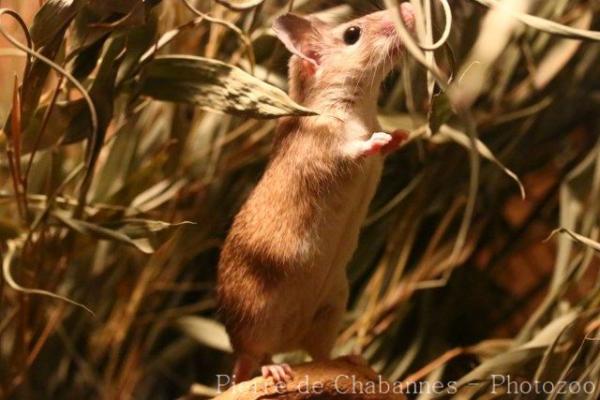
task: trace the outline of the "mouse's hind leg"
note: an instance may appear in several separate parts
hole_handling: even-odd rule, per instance
[[[255,371],[257,371],[260,365],[260,359],[247,354],[239,354],[236,359],[233,372],[233,382],[238,383],[243,382],[251,379]]]
[[[346,306],[346,301],[345,296],[334,303],[331,303],[321,307],[317,312],[313,320],[311,328],[303,342],[303,347],[315,361],[327,360],[330,359],[340,328],[341,328]]]

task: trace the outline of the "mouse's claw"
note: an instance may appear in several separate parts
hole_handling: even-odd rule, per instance
[[[261,373],[264,378],[272,377],[273,381],[277,384],[290,382],[293,378],[293,372],[291,368],[288,364],[275,364],[273,365],[266,365],[261,368]]]

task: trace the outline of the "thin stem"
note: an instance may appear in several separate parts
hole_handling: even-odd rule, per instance
[[[234,24],[228,21],[213,17],[196,9],[192,3],[188,0],[182,0],[188,10],[189,10],[196,15],[203,18],[208,21],[228,28],[237,34],[244,44],[250,64],[251,70],[253,73],[255,66],[255,57],[252,42],[244,32]]]
[[[56,103],[64,78],[65,77],[61,75],[55,88],[50,101],[43,117],[42,124],[35,141],[34,146],[31,152],[25,172],[24,179],[24,195],[27,196],[28,190],[28,179],[33,163],[36,154],[40,146],[42,138],[44,134],[50,118],[52,112]]]

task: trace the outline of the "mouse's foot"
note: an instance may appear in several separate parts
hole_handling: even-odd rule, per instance
[[[250,356],[245,354],[240,354],[236,360],[233,372],[233,380],[235,384],[249,380],[252,378],[253,373],[259,365],[259,362],[254,358]]]
[[[265,378],[272,377],[276,384],[283,383],[287,383],[293,379],[293,372],[291,368],[288,364],[275,364],[271,365],[262,366],[261,370],[262,376]]]

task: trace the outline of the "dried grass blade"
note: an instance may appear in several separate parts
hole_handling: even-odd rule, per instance
[[[490,8],[497,8],[501,9],[521,22],[540,31],[559,36],[572,39],[596,41],[600,41],[600,32],[574,28],[543,18],[524,13],[514,11],[512,8],[506,6],[501,2],[497,0],[472,0]]]
[[[6,254],[4,255],[2,265],[3,276],[8,285],[14,290],[22,293],[34,295],[41,295],[64,301],[75,306],[82,308],[93,316],[95,316],[94,312],[86,306],[68,298],[45,290],[26,288],[18,284],[14,279],[11,272],[11,265],[17,248],[17,244],[13,239],[7,243],[8,250]]]
[[[579,234],[569,229],[565,228],[560,228],[553,231],[547,240],[551,239],[553,237],[557,234],[562,233],[566,234],[572,238],[575,241],[588,247],[589,247],[598,252],[600,252],[600,243],[596,241],[585,236]]]
[[[481,140],[476,140],[476,146],[477,150],[481,156],[494,163],[507,175],[516,182],[519,188],[521,196],[524,200],[526,197],[526,192],[523,184],[516,173],[515,173],[505,166]],[[443,125],[440,129],[439,135],[435,136],[432,140],[437,141],[445,139],[449,139],[457,143],[466,148],[469,148],[469,139],[467,135],[457,130],[452,128],[447,125]]]

